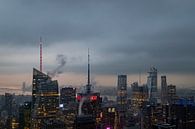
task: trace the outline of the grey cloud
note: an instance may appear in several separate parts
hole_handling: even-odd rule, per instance
[[[25,0],[11,1],[7,0],[0,2],[0,13],[1,17],[0,26],[0,44],[2,45],[8,43],[14,47],[26,45],[30,47],[35,45],[38,41],[39,37],[42,36],[48,46],[51,45],[63,45],[58,42],[64,43],[67,41],[76,40],[75,46],[84,46],[92,48],[96,50],[99,60],[95,60],[94,68],[94,72],[100,74],[114,74],[118,72],[135,73],[141,69],[142,71],[151,65],[155,65],[163,71],[170,72],[195,72],[195,62],[194,58],[195,54],[194,50],[195,46],[195,24],[194,26],[195,19],[194,15],[195,9],[194,7],[195,3],[193,0],[186,1],[178,0],[168,0],[158,1],[154,0],[144,1],[134,0],[136,1],[122,0],[107,1],[79,0],[74,1],[70,0],[58,0],[60,1],[46,0],[41,1],[39,0]],[[75,65],[67,64],[67,71],[81,72],[85,72],[85,70],[80,70],[86,67],[82,64]]]

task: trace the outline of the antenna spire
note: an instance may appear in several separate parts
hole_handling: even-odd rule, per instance
[[[90,85],[90,61],[89,48],[88,49],[88,85]]]
[[[42,37],[40,37],[40,70],[42,73]]]
[[[141,71],[139,71],[139,85],[141,85]]]
[[[88,95],[91,91],[90,77],[90,61],[89,48],[88,51],[88,81],[86,87],[86,92]]]

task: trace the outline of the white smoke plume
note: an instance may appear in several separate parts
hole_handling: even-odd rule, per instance
[[[87,98],[84,96],[83,96],[80,101],[79,106],[79,110],[78,108],[79,111],[78,112],[79,116],[82,115],[82,106],[84,102],[85,102]]]
[[[59,74],[63,73],[64,71],[64,67],[66,63],[67,58],[63,55],[61,54],[60,54],[56,56],[56,60],[58,64],[57,69],[56,67],[53,71],[49,71],[47,74],[51,77],[54,77],[58,75]]]

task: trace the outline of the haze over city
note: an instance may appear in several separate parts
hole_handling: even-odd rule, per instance
[[[140,72],[142,75],[142,82],[145,83],[147,72],[151,66],[156,66],[160,75],[166,74],[168,79],[169,83],[173,83],[179,87],[193,87],[195,84],[195,50],[194,52],[195,44],[195,19],[194,15],[195,9],[194,7],[195,1],[191,0],[186,1],[178,0],[168,0],[158,1],[154,0],[144,1],[135,0],[131,1],[125,0],[120,1],[116,0],[112,1],[93,1],[89,0],[75,1],[58,1],[46,0],[42,1],[36,0],[32,1],[28,0],[19,0],[15,1],[3,0],[0,3],[0,13],[1,17],[0,24],[0,87],[15,88],[21,88],[22,82],[26,81],[29,86],[32,82],[32,67],[39,68],[39,38],[42,37],[43,41],[43,71],[47,73],[60,65],[56,59],[57,55],[63,55],[65,62],[65,66],[61,69],[61,73],[55,77],[59,82],[60,85],[85,85],[87,76],[87,49],[90,48],[92,72],[92,82],[102,86],[116,86],[116,78],[118,74],[128,74],[128,84],[138,79]]]

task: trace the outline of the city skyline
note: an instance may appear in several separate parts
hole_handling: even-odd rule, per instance
[[[147,72],[151,66],[155,66],[159,71],[160,75],[167,75],[167,81],[180,87],[193,87],[195,83],[195,58],[194,44],[195,24],[194,26],[195,19],[193,15],[195,2],[193,1],[155,1],[151,0],[150,2],[142,1],[114,1],[110,2],[100,1],[78,1],[74,2],[66,1],[60,1],[56,2],[48,0],[44,1],[26,1],[21,0],[17,1],[1,1],[0,4],[1,19],[0,24],[1,29],[0,32],[0,57],[1,61],[0,66],[0,87],[6,87],[21,88],[23,80],[30,84],[32,83],[32,67],[39,68],[39,37],[43,36],[43,72],[46,73],[55,69],[58,65],[56,58],[57,55],[64,55],[66,62],[65,67],[61,70],[64,72],[56,77],[60,85],[66,84],[73,85],[85,85],[87,76],[87,49],[90,48],[92,69],[92,78],[97,85],[116,86],[117,74],[128,74],[128,84],[138,80],[140,71],[142,74],[142,83],[146,83]]]

